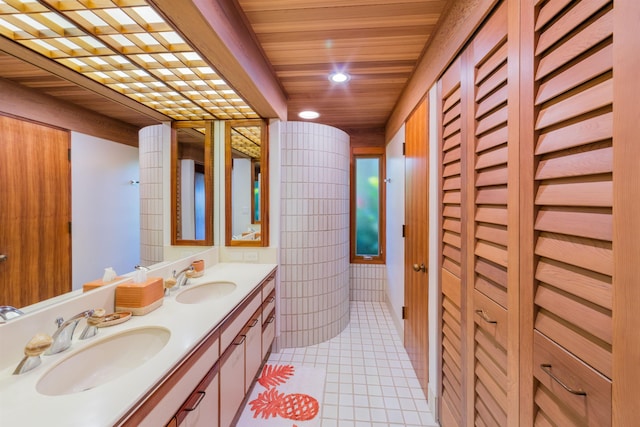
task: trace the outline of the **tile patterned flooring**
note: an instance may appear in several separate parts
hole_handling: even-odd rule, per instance
[[[321,427],[391,427],[414,426],[438,426],[434,419],[387,308],[384,303],[351,301],[351,322],[340,335],[330,340],[316,345],[301,348],[283,349],[278,353],[272,353],[268,363],[291,363],[325,367],[327,372],[322,413]]]

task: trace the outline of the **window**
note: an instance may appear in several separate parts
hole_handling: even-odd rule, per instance
[[[354,147],[352,151],[351,174],[351,262],[360,263],[384,263],[384,188],[383,184],[384,176],[384,152],[382,147]]]

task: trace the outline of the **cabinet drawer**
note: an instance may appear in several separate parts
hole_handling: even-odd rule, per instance
[[[260,288],[259,288],[251,294],[251,295],[238,309],[233,312],[229,318],[224,321],[221,334],[220,343],[221,351],[224,351],[233,342],[235,338],[242,330],[249,321],[251,317],[260,307],[262,303]]]
[[[270,295],[275,289],[275,275],[273,275],[264,283],[262,292],[263,298],[264,299],[266,299],[266,296]]]
[[[262,323],[265,323],[268,317],[274,309],[275,307],[275,290],[272,291],[272,292],[265,297],[262,307],[263,307],[262,314],[263,312],[262,319]]]
[[[474,322],[489,335],[493,337],[503,348],[507,348],[507,311],[502,307],[486,296],[477,290],[474,290]]]
[[[537,331],[534,331],[534,376],[541,383],[536,386],[535,397],[535,402],[539,409],[537,416],[553,420],[561,425],[597,426],[602,427],[611,425],[611,382],[607,379],[561,347]]]

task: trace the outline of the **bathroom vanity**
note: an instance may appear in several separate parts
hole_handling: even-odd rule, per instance
[[[230,427],[264,360],[268,356],[275,334],[275,264],[246,264],[220,263],[207,268],[204,275],[166,296],[162,306],[145,316],[135,316],[120,325],[101,328],[96,336],[87,340],[74,339],[71,349],[55,355],[43,357],[42,365],[24,375],[11,375],[13,366],[0,371],[0,411],[4,417],[24,426],[45,425],[53,419],[61,426],[156,426],[200,425]],[[31,336],[24,336],[25,344]],[[76,336],[84,325],[80,324]]]

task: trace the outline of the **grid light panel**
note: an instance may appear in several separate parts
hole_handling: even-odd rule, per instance
[[[260,135],[261,128],[258,126],[250,126],[244,127],[233,127],[231,130],[231,144],[232,148],[254,159],[260,159],[261,155],[261,133]]]
[[[260,117],[228,85],[204,59],[188,45],[176,31],[144,0],[0,0],[0,34],[20,44],[175,120],[232,119],[252,119]]]

